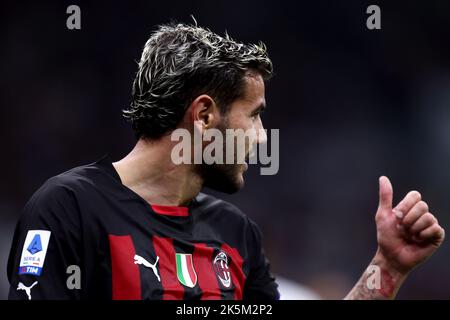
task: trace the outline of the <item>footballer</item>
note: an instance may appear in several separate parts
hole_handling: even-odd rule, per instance
[[[178,129],[203,133],[212,128],[224,132],[228,129],[254,129],[259,133],[247,144],[245,153],[247,160],[253,146],[267,141],[260,115],[265,106],[265,82],[273,75],[272,63],[263,44],[243,44],[226,35],[221,36],[199,26],[173,23],[159,26],[145,44],[133,85],[131,106],[122,113],[130,121],[138,142],[127,156],[117,161],[106,156],[93,163],[77,167],[48,179],[33,195],[26,205],[16,228],[8,261],[9,299],[35,300],[40,299],[129,299],[134,300],[211,299],[274,300],[280,297],[277,284],[262,246],[262,235],[257,225],[235,206],[201,192],[203,186],[227,193],[235,193],[243,187],[247,163],[174,164],[171,152],[177,142],[171,139],[171,133]],[[392,205],[393,191],[390,181],[384,176],[379,179],[379,206],[375,217],[378,247],[370,264],[346,299],[392,299],[411,270],[433,254],[444,240],[444,231],[418,191],[410,191],[398,205]],[[79,280],[70,279],[71,271],[79,271]],[[378,271],[380,278],[374,282],[372,278]],[[206,148],[209,142],[202,142],[202,148]]]

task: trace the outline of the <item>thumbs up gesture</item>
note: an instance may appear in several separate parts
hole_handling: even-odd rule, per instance
[[[429,212],[429,208],[426,202],[423,201],[419,192],[415,191],[410,192],[393,208],[392,204],[393,198],[393,189],[388,177],[381,176],[379,180],[379,204],[375,219],[376,221],[378,248],[377,255],[398,272],[405,275],[415,267],[432,255],[442,243],[445,236],[445,232],[433,214]]]

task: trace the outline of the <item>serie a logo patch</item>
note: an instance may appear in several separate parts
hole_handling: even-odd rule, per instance
[[[44,262],[48,247],[51,232],[46,230],[29,230],[26,237],[24,245],[22,251],[19,268],[19,275],[24,274],[29,274],[33,275],[40,276],[43,268]]]

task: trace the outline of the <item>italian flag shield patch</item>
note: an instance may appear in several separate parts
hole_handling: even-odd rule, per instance
[[[188,287],[192,288],[196,285],[197,281],[197,275],[194,268],[193,263],[192,254],[186,254],[176,253],[176,259],[177,277],[181,284]]]

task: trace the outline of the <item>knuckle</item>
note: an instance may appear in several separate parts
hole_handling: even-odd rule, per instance
[[[414,190],[410,192],[410,197],[414,198],[412,199],[420,200],[422,198],[420,193],[418,191]]]
[[[413,225],[413,221],[411,217],[410,216],[406,216],[402,223],[407,227],[411,227]]]
[[[381,214],[379,213],[378,212],[375,216],[375,222],[378,223],[382,220]]]
[[[431,224],[436,222],[434,221],[436,220],[432,214],[430,213],[426,213],[424,216],[425,221]]]
[[[442,231],[439,229],[441,229],[437,224],[434,224],[431,228],[432,233],[434,234],[438,234]]]
[[[420,201],[417,205],[419,210],[422,211],[426,211],[424,212],[428,211],[429,208],[427,203],[423,201]]]
[[[433,221],[433,223],[434,223],[439,226],[439,222],[437,218],[433,215],[430,213],[432,217]]]

